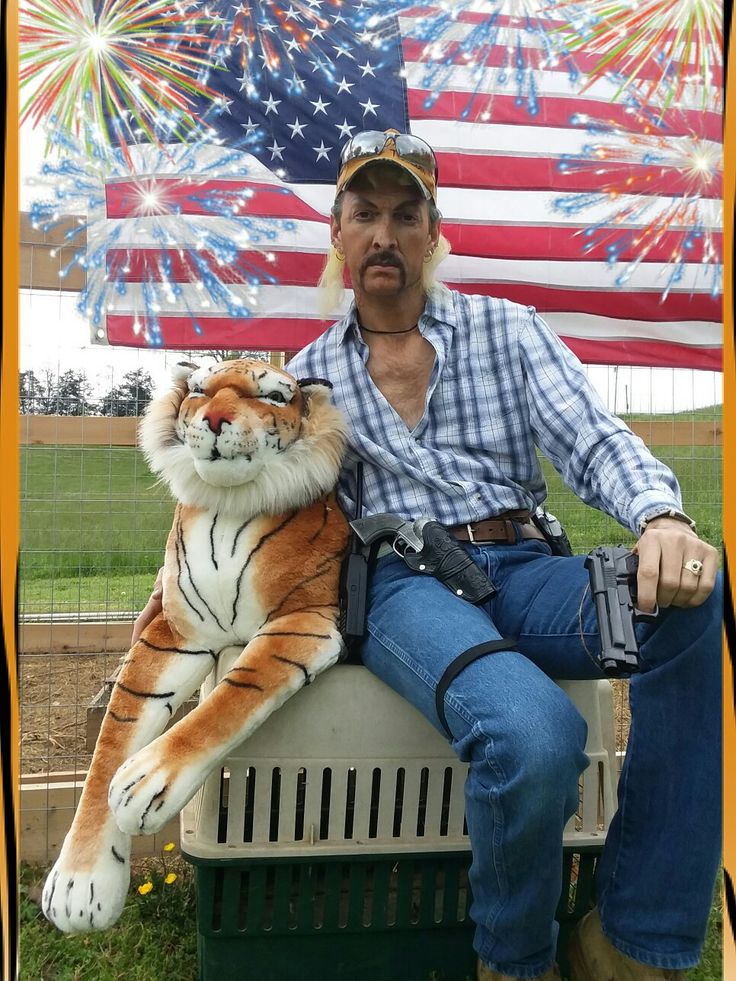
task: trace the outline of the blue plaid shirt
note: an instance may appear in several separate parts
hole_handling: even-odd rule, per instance
[[[555,466],[568,486],[585,502],[615,517],[622,525],[638,533],[640,520],[667,507],[682,509],[679,487],[671,471],[651,456],[645,445],[623,422],[608,411],[588,381],[580,363],[533,309],[492,297],[466,295],[440,288],[431,291],[418,325],[422,336],[434,346],[436,356],[421,420],[411,431],[372,382],[366,367],[369,351],[359,331],[355,308],[291,360],[286,368],[297,377],[321,377],[333,382],[333,400],[350,421],[349,447],[337,493],[346,514],[355,513],[355,462],[364,462],[364,516],[387,511],[411,518],[426,514],[449,526],[481,520],[515,508],[534,508],[546,498],[547,489],[535,450],[537,445]]]

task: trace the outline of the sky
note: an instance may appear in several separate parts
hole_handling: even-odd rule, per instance
[[[60,291],[20,291],[20,369],[41,371],[46,368],[61,372],[70,368],[84,370],[98,396],[103,394],[128,371],[140,368],[150,372],[157,387],[165,387],[170,376],[171,366],[181,358],[181,353],[105,346],[91,343],[89,325],[76,309],[77,294]],[[617,413],[634,412],[670,413],[722,402],[723,376],[720,372],[620,367],[588,366],[588,376],[609,408]],[[32,202],[39,199],[39,190],[33,186],[33,180],[39,173],[44,154],[44,135],[25,124],[20,130],[20,163],[21,183],[19,197],[21,210],[28,210]]]

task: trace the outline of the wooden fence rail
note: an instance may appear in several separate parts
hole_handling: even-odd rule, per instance
[[[139,419],[134,417],[61,416],[41,415],[20,415],[19,441],[21,446],[45,445],[104,446],[136,446],[136,436]],[[649,445],[663,446],[722,445],[722,420],[706,420],[660,419],[652,418],[632,421],[629,427]]]

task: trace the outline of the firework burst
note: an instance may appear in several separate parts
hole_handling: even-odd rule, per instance
[[[590,64],[586,71],[590,82],[607,75],[615,78],[618,86],[614,99],[631,92],[647,105],[655,101],[665,109],[685,98],[705,106],[714,90],[720,88],[720,76],[723,63],[723,9],[718,0],[588,0],[583,4],[576,0],[561,0],[553,6],[556,13],[565,17],[566,23],[561,32],[568,50],[582,53]]]
[[[33,226],[48,231],[67,220],[70,214],[85,215],[67,234],[67,243],[78,249],[61,275],[61,281],[74,266],[84,268],[88,282],[78,298],[78,311],[89,320],[95,339],[105,338],[105,317],[123,307],[135,317],[135,329],[150,346],[165,346],[160,319],[172,311],[190,322],[193,346],[200,346],[208,312],[217,311],[233,319],[250,317],[261,286],[277,283],[268,268],[275,258],[269,249],[280,234],[294,232],[294,222],[250,216],[248,210],[253,193],[246,185],[249,176],[241,150],[225,150],[206,140],[161,150],[154,146],[131,147],[128,154],[108,147],[86,133],[86,142],[93,152],[86,152],[80,140],[56,130],[49,137],[59,159],[45,162],[33,184],[46,198],[32,204],[30,215]]]
[[[468,93],[460,118],[465,119],[476,109],[481,109],[476,115],[482,122],[491,119],[494,95],[512,93],[518,106],[524,106],[532,117],[539,112],[540,72],[563,65],[573,81],[580,75],[549,14],[536,0],[441,0],[434,8],[424,14],[413,28],[412,34],[424,47],[420,57],[425,67],[420,86],[429,91],[428,106],[438,99],[440,91],[457,88]],[[366,8],[356,15],[356,27],[374,38],[377,45],[392,31],[396,16],[410,16],[416,5],[408,0],[396,0],[387,3],[361,4]]]
[[[95,142],[102,135],[123,147],[146,139],[158,143],[162,128],[180,137],[192,132],[199,123],[192,111],[197,97],[215,97],[216,93],[206,84],[213,53],[212,21],[192,0],[29,0],[20,13],[20,85],[34,89],[21,108],[21,123],[28,119],[34,126],[42,122],[73,135],[96,133]]]
[[[685,277],[686,269],[695,269],[698,288],[707,288],[715,298],[722,289],[722,259],[720,235],[722,224],[722,145],[695,134],[676,135],[642,107],[627,127],[601,120],[576,117],[571,122],[584,128],[591,138],[580,154],[563,156],[558,169],[569,175],[594,174],[596,191],[572,194],[553,202],[557,211],[581,215],[594,210],[600,216],[582,231],[583,253],[603,245],[609,265],[617,270],[616,285],[623,288],[643,261],[656,261],[664,264],[663,298]]]

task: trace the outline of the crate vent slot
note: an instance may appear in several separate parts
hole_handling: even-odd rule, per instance
[[[422,867],[415,867],[411,879],[411,894],[410,921],[412,925],[416,925],[419,921],[421,912],[422,877],[423,873]]]
[[[243,842],[253,842],[253,837],[254,811],[255,803],[256,777],[257,773],[255,767],[248,767],[245,776],[245,794],[243,824]]]
[[[244,933],[247,929],[247,925],[250,883],[250,874],[248,870],[241,870],[240,876],[239,891],[238,913],[237,920],[238,930]]]
[[[280,805],[281,783],[281,771],[280,767],[274,767],[272,773],[270,806],[269,841],[273,842],[278,840]]]
[[[386,924],[389,926],[395,926],[397,922],[397,912],[399,879],[399,870],[397,861],[392,867],[389,874],[388,885],[388,890],[386,902]]]
[[[345,825],[344,823],[344,838],[348,840],[352,839],[353,835],[355,811],[356,780],[357,776],[355,768],[350,768],[347,773],[346,792]]]
[[[305,768],[301,768],[297,773],[296,787],[295,808],[294,841],[303,841],[304,835],[305,812],[307,777],[307,773]]]
[[[288,900],[288,904],[287,925],[289,930],[295,930],[300,926],[298,913],[301,896],[301,889],[306,887],[306,883],[302,884],[302,866],[298,865],[294,865],[291,870],[291,877]]]
[[[316,931],[320,929],[324,926],[325,908],[325,883],[326,867],[323,865],[317,865],[313,870],[314,876],[313,926]]]
[[[375,872],[373,864],[365,865],[363,896],[362,925],[367,928],[371,926],[373,921],[373,910],[376,897],[375,894]]]
[[[416,831],[416,837],[423,837],[425,833],[426,814],[429,783],[429,767],[423,767],[420,776],[420,787],[417,814]]]
[[[322,775],[321,800],[320,807],[320,821],[319,836],[320,840],[326,840],[329,836],[330,810],[331,804],[331,792],[332,772],[331,768],[324,768]]]
[[[217,834],[217,843],[223,843],[227,841],[228,803],[229,779],[226,775],[225,769],[220,769],[219,778],[218,813]]]
[[[394,802],[393,829],[393,837],[400,837],[401,833],[401,825],[403,806],[405,779],[405,771],[403,767],[397,769]]]
[[[266,871],[266,875],[265,894],[263,898],[263,907],[262,928],[265,932],[272,931],[273,925],[275,894],[276,866],[269,865]]]
[[[446,876],[445,869],[440,867],[436,870],[434,890],[434,914],[433,919],[435,924],[441,924],[444,919],[445,886]]]
[[[351,878],[353,870],[349,863],[343,863],[340,870],[337,925],[339,929],[344,929],[348,925],[350,908]]]
[[[225,870],[219,869],[215,872],[213,888],[213,897],[211,926],[213,931],[218,931],[222,929],[223,897]]]
[[[381,774],[381,769],[377,767],[373,769],[372,775],[371,794],[369,810],[369,827],[368,838],[376,838],[378,830],[378,819],[380,800]]]
[[[446,837],[448,834],[452,786],[453,778],[453,768],[449,766],[444,769],[442,799],[439,830],[440,836]]]

